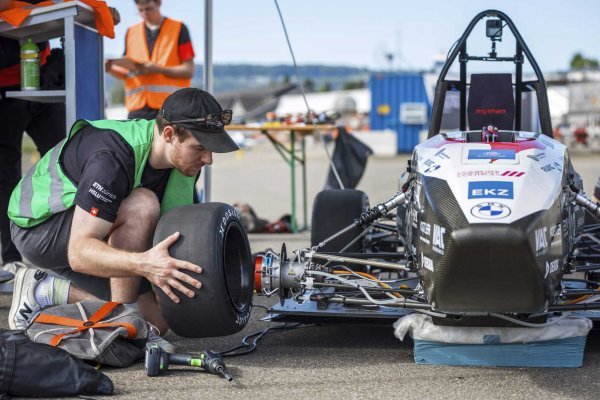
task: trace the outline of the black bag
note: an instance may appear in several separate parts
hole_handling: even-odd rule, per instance
[[[348,133],[344,127],[338,127],[339,134],[335,142],[335,150],[332,159],[343,185],[347,189],[354,189],[358,184],[364,172],[368,157],[373,153],[372,149],[355,137]],[[330,167],[325,189],[341,189],[333,172]]]
[[[33,343],[24,335],[23,331],[13,331],[0,329],[0,398],[7,398],[11,396],[30,397],[50,397],[84,395],[107,395],[115,393],[112,381],[106,375],[80,360],[75,358],[62,349],[43,344]]]
[[[47,57],[46,62],[40,69],[41,87],[44,90],[65,90],[65,61],[63,48],[55,48],[51,50],[51,54]]]
[[[269,223],[267,220],[259,218],[253,208],[249,204],[241,203],[234,203],[233,206],[236,210],[240,216],[245,228],[248,233],[260,233],[264,232],[265,228]]]

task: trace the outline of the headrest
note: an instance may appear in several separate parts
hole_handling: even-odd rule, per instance
[[[511,74],[472,74],[469,92],[467,111],[470,130],[479,130],[483,127],[491,124],[497,127],[501,130],[512,130],[514,127],[514,99]]]

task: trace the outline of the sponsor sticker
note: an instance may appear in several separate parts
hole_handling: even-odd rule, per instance
[[[510,170],[500,171],[502,170],[469,170],[467,171],[461,171],[457,172],[457,177],[467,177],[490,176],[494,176],[515,177],[519,177],[523,176],[526,172],[522,171]]]
[[[434,224],[433,234],[432,241],[433,239],[432,250],[442,255],[444,255],[444,240],[445,228],[441,227],[436,224]]]
[[[433,160],[429,159],[428,159],[423,162],[426,167],[427,165],[427,167],[424,171],[425,174],[433,172],[437,170],[442,167],[440,165],[435,163]]]
[[[500,176],[500,171],[492,170],[471,170],[469,171],[461,171],[457,172],[457,177],[463,177],[482,176]]]
[[[562,172],[562,165],[558,162],[555,161],[553,164],[554,168],[558,170],[560,172]]]
[[[500,115],[507,114],[507,109],[505,108],[493,108],[489,107],[491,108],[475,108],[474,111],[475,115],[484,115],[482,116],[491,115]]]
[[[474,217],[478,218],[491,220],[504,218],[510,215],[511,211],[509,207],[503,204],[495,202],[487,202],[478,204],[471,209],[471,213]]]
[[[437,164],[434,165],[424,170],[424,173],[427,174],[431,173],[441,168],[441,166]]]
[[[539,153],[537,154],[531,154],[527,155],[527,157],[537,162],[538,162],[546,157],[546,154],[544,153]]]
[[[442,159],[450,159],[450,157],[445,153],[446,147],[444,147],[436,153],[435,152],[435,156],[436,156]]]
[[[547,234],[547,227],[543,227],[543,228],[536,229],[535,234],[536,255],[540,255],[545,253],[548,247]]]
[[[468,159],[503,159],[516,160],[516,154],[515,150],[511,149],[501,149],[495,150],[489,149],[469,149],[468,155]]]
[[[557,241],[560,241],[562,236],[562,229],[561,224],[556,224],[550,228],[550,239],[551,243],[553,243]]]
[[[420,225],[420,231],[424,234],[428,236],[430,235],[431,225],[425,222],[421,222]]]
[[[546,265],[545,274],[544,278],[546,278],[551,274],[557,271],[559,267],[559,260],[557,259],[549,262],[547,260]]]
[[[434,271],[434,267],[433,262],[430,258],[426,257],[423,253],[421,253],[421,257],[422,267],[431,271],[432,272]]]
[[[554,165],[548,164],[541,167],[541,169],[545,172],[549,172],[555,169]]]
[[[515,171],[507,170],[502,173],[501,176],[514,177],[520,177],[524,175],[526,173],[522,171]]]
[[[487,198],[492,198],[513,199],[514,197],[513,182],[493,181],[481,181],[477,182],[469,182],[468,187],[468,199]]]

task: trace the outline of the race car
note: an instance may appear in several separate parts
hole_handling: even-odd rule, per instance
[[[357,190],[326,190],[316,197],[313,210],[311,247],[288,253],[285,244],[280,252],[267,251],[257,257],[255,264],[255,289],[267,295],[278,295],[281,301],[270,310],[270,318],[277,321],[322,322],[352,321],[382,323],[411,312],[427,312],[439,325],[490,326],[534,325],[545,322],[552,313],[579,310],[594,320],[600,318],[600,285],[597,280],[600,243],[598,224],[586,225],[586,211],[592,218],[600,218],[599,207],[584,195],[581,179],[572,166],[567,148],[553,139],[545,82],[538,65],[511,20],[501,11],[489,10],[477,15],[457,42],[441,72],[436,88],[428,139],[416,146],[396,193],[386,202],[369,209],[367,195]],[[485,57],[467,54],[467,41],[475,26],[486,19],[486,34],[491,42],[491,50]],[[515,74],[473,74],[467,80],[467,63],[474,62],[514,62]],[[441,127],[447,93],[459,97],[459,129],[444,131]],[[523,131],[523,97],[536,98],[538,108],[538,132]],[[515,40],[515,54],[508,57],[499,56],[495,47],[507,25]],[[535,80],[523,81],[523,64],[527,61],[535,73]],[[458,59],[460,80],[447,79],[447,74]],[[565,275],[581,271],[585,276],[565,279]]]
[[[400,176],[398,188],[390,188],[390,200],[370,208],[367,195],[359,190],[327,190],[318,194],[314,200],[310,247],[288,252],[284,243],[279,251],[267,250],[252,257],[242,220],[233,207],[219,203],[197,204],[172,210],[160,219],[153,241],[157,244],[177,230],[181,238],[168,250],[173,257],[203,266],[202,276],[188,272],[203,283],[202,289],[193,288],[196,297],[181,296],[181,303],[173,303],[161,290],[157,291],[160,309],[171,329],[178,335],[188,337],[222,336],[237,332],[247,324],[252,309],[253,291],[281,300],[270,308],[268,318],[274,321],[331,323],[352,322],[389,325],[401,316],[416,312],[430,314],[435,324],[470,326],[539,326],[555,313],[577,312],[593,320],[600,320],[600,206],[586,197],[580,177],[574,169],[566,147],[553,139],[545,81],[537,64],[512,21],[501,11],[489,10],[477,15],[457,42],[442,69],[436,87],[427,140],[415,147],[405,171],[389,171]],[[486,36],[491,40],[491,51],[482,57],[467,53],[467,40],[477,24],[486,19]],[[515,65],[515,74],[467,74],[468,62],[507,62]],[[495,49],[507,25],[515,41],[514,56],[499,56]],[[447,97],[458,106],[458,126],[449,130],[444,122]],[[527,61],[536,79],[523,80],[523,65]],[[459,79],[446,77],[456,60],[459,65]],[[537,102],[537,119],[526,117]]]

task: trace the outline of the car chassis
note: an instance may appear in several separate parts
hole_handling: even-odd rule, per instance
[[[541,264],[540,281],[547,289],[536,288],[544,299],[543,306],[480,309],[465,302],[465,310],[451,306],[443,307],[431,301],[434,283],[427,265],[429,259],[416,249],[410,221],[411,209],[424,206],[418,200],[422,183],[432,182],[416,150],[396,194],[387,201],[356,215],[353,222],[325,238],[316,239],[313,230],[312,247],[294,251],[289,257],[284,243],[279,253],[269,250],[259,254],[255,261],[255,290],[267,296],[277,295],[280,301],[271,307],[266,318],[274,321],[312,323],[352,323],[385,324],[409,313],[420,312],[432,315],[435,323],[441,325],[488,326],[541,326],[552,314],[573,312],[600,322],[600,223],[582,224],[584,211],[594,220],[600,217],[600,206],[585,196],[581,181],[566,156],[558,182],[561,212],[570,215],[559,223],[565,242],[556,265],[543,260],[532,262],[532,270],[537,268],[536,262]],[[514,86],[516,106],[513,130],[499,133],[511,137],[512,143],[549,143],[552,132],[545,83],[538,66],[511,20],[502,12],[489,10],[479,14],[473,19],[448,58],[438,80],[427,144],[440,146],[452,142],[467,143],[482,132],[466,130],[467,82],[466,66],[468,61],[513,62],[516,69]],[[466,50],[467,39],[476,24],[484,18],[494,18],[509,26],[516,40],[516,54],[512,57],[497,57],[495,46],[497,38],[492,36],[492,50],[487,57],[469,56]],[[542,134],[521,132],[521,93],[528,90],[536,91]],[[460,131],[452,133],[439,133],[445,93],[451,89],[460,91]],[[523,82],[522,67],[524,55],[528,59],[537,76],[537,81]],[[457,57],[460,63],[460,81],[445,80],[451,65]],[[344,238],[346,245],[333,251],[324,250],[333,242]],[[565,274],[577,274],[571,278]]]

